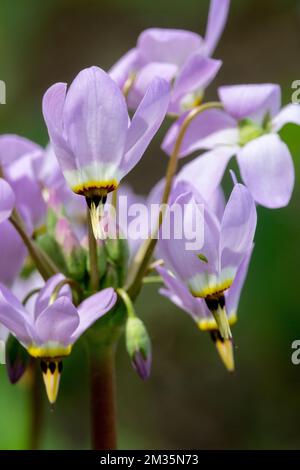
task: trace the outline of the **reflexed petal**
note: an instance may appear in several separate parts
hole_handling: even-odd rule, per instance
[[[135,72],[138,64],[138,56],[136,48],[130,50],[125,54],[113,65],[109,71],[110,76],[118,85],[122,89],[131,72],[132,73]]]
[[[190,192],[182,193],[176,198],[174,196],[174,202],[166,212],[164,218],[160,233],[160,238],[158,242],[158,257],[163,259],[167,268],[174,272],[175,275],[185,283],[198,274],[204,272],[217,273],[219,264],[219,257],[218,253],[219,241],[219,228],[217,220],[207,209],[207,207],[199,194],[196,195],[194,188],[190,188]],[[198,254],[202,254],[207,258],[205,262],[200,260]],[[173,190],[175,193],[182,188],[180,183]]]
[[[200,53],[195,53],[186,63],[181,70],[174,84],[170,108],[168,112],[181,114],[182,110],[182,100],[188,95],[205,89],[215,77],[223,63],[221,61],[212,59],[205,57]]]
[[[19,235],[15,229],[9,221],[5,221],[0,224],[0,250],[1,254],[0,271],[0,281],[6,285],[11,285],[16,277],[20,272],[27,254],[27,250],[24,244]]]
[[[28,333],[28,331],[31,327],[30,321],[30,317],[22,305],[18,300],[4,285],[0,284],[0,322],[14,334],[22,343],[26,344],[30,344],[31,340],[31,337]]]
[[[35,313],[34,311],[35,320],[49,305],[51,296],[55,288],[59,283],[65,279],[65,276],[59,273],[53,276],[46,282],[44,286],[40,291],[37,297],[35,307]],[[71,301],[71,293],[69,285],[64,285],[58,294],[57,298],[64,297],[68,297]]]
[[[14,192],[13,191],[10,186],[4,179],[0,178],[0,223],[7,219],[10,215],[14,206],[15,200]]]
[[[160,267],[156,269],[163,279],[166,289],[164,288],[160,289],[160,293],[171,300],[175,305],[189,313],[196,322],[202,318],[207,316],[207,309],[205,305],[203,299],[194,298],[186,286],[168,272],[165,268]]]
[[[71,337],[79,324],[79,316],[76,309],[68,297],[62,296],[44,310],[37,318],[35,324],[36,332],[38,336],[40,344],[46,343],[52,341],[66,346],[72,344]]]
[[[291,197],[294,185],[294,167],[291,155],[287,146],[276,134],[269,134],[254,140],[249,143],[238,152],[238,161],[242,178],[256,202],[266,207],[273,208],[283,207],[287,205]]]
[[[206,30],[205,39],[205,50],[210,56],[214,51],[219,41],[225,27],[228,15],[230,4],[230,0],[211,0],[207,26]]]
[[[257,219],[256,209],[254,201],[248,189],[243,184],[236,184],[233,189],[225,209],[221,224],[221,236],[220,240],[221,260],[221,268],[232,267],[236,268],[240,263],[242,259],[252,246],[256,227]]]
[[[121,160],[124,151],[129,119],[125,99],[116,83],[104,71],[97,67],[91,67],[80,72],[71,84],[66,97],[64,109],[64,124],[68,142],[79,166],[85,166],[94,162],[105,163],[117,166]]]
[[[128,130],[125,153],[122,163],[122,169],[123,175],[127,174],[139,161],[147,147],[159,128],[166,114],[169,102],[169,85],[165,80],[159,79],[155,79],[151,84],[147,91],[147,92],[134,115],[130,126]]]
[[[172,63],[181,66],[186,61],[188,57],[200,47],[204,40],[197,34],[189,31],[172,29],[167,29],[151,28],[142,32],[138,39],[138,50],[141,58],[147,62],[163,62]]]
[[[140,69],[137,75],[135,80],[134,85],[130,91],[127,99],[128,103],[131,108],[137,108],[146,93],[148,88],[154,80],[158,78],[163,79],[170,83],[175,77],[177,71],[177,67],[173,64],[152,62],[147,64]]]
[[[117,299],[117,296],[113,288],[107,288],[98,293],[91,296],[85,300],[79,305],[78,310],[79,315],[80,319],[80,323],[78,327],[72,336],[72,340],[73,342],[89,328],[95,321],[101,317],[106,313],[114,306]]]
[[[65,133],[63,119],[63,114],[66,96],[67,84],[63,83],[56,83],[49,88],[44,95],[42,104],[43,110],[43,115],[47,126],[50,139],[56,156],[61,167],[62,171],[77,169],[75,157],[65,139],[66,138]]]
[[[216,109],[211,109],[203,112],[195,118],[193,119],[188,128],[180,148],[179,156],[182,157],[186,156],[197,150],[204,149],[212,149],[218,146],[231,146],[236,147],[238,142],[238,130],[236,126],[236,122],[233,118],[223,111]],[[186,114],[178,119],[170,128],[163,141],[162,148],[169,156],[172,152],[181,127],[186,115]]]
[[[300,105],[298,104],[290,104],[286,106],[273,118],[272,123],[272,128],[274,132],[278,132],[285,124],[292,123],[299,125],[300,125]]]
[[[272,117],[277,114],[280,108],[281,98],[281,93],[279,85],[273,84],[256,84],[252,85],[249,84],[243,85],[223,86],[218,89],[219,97],[223,104],[225,109],[230,115],[239,120],[250,118],[261,124],[267,113]]]
[[[253,245],[245,256],[239,267],[233,283],[229,289],[225,292],[226,298],[226,307],[229,318],[230,317],[237,314],[238,306],[241,293],[247,274],[250,261],[253,249]]]
[[[37,151],[41,151],[41,147],[33,142],[23,137],[17,135],[11,134],[5,134],[0,136],[0,165],[2,166],[7,165],[13,162],[23,156]]]
[[[183,166],[178,175],[178,179],[184,180],[192,183],[207,202],[208,202],[219,185],[223,177],[224,173],[229,161],[234,153],[234,149],[230,147],[223,147],[207,152],[191,161],[191,162]]]

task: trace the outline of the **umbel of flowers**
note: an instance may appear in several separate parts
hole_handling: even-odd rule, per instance
[[[142,319],[143,311],[136,313],[134,304],[145,282],[158,282],[159,292],[191,316],[201,331],[208,331],[226,368],[234,371],[232,327],[237,320],[239,299],[253,250],[257,220],[256,203],[272,209],[287,206],[295,184],[293,162],[286,143],[281,140],[278,132],[288,121],[300,126],[300,108],[291,104],[281,109],[280,88],[274,84],[221,86],[218,90],[218,101],[205,102],[205,91],[221,68],[223,62],[211,57],[225,27],[229,9],[229,0],[211,0],[205,38],[193,32],[168,29],[150,29],[141,33],[135,46],[107,72],[95,65],[80,71],[71,84],[57,83],[49,87],[42,100],[42,110],[50,141],[46,148],[19,136],[8,134],[0,136],[0,338],[6,341],[8,376],[15,384],[25,372],[33,374],[36,381],[35,362],[39,361],[49,401],[53,405],[57,399],[63,362],[83,335],[90,358],[92,446],[97,449],[116,447],[115,411],[113,386],[114,354],[119,338],[124,334],[131,363],[143,381],[150,376],[152,353],[150,337]],[[137,165],[167,116],[173,120],[161,144],[166,156],[166,174],[147,198],[135,195],[123,182],[130,171]],[[128,206],[136,202],[143,202],[147,213],[154,202],[162,203],[150,228],[143,224],[144,239],[124,235],[130,217],[122,201],[125,195]],[[240,183],[234,174],[231,194],[226,202],[221,186],[222,178],[232,156],[237,158],[241,179]],[[177,174],[178,159],[204,149]],[[199,247],[190,244],[195,228],[204,237]],[[113,237],[108,227],[117,214],[118,223]],[[180,209],[181,221],[171,216],[175,208]],[[170,224],[169,237],[162,237]],[[176,230],[180,226],[183,230],[179,238]]]

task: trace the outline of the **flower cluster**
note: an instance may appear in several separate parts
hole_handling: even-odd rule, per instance
[[[134,303],[144,283],[160,282],[159,292],[192,317],[200,330],[209,332],[227,369],[232,371],[234,367],[232,327],[237,319],[238,303],[253,250],[257,219],[256,204],[271,208],[285,207],[290,201],[294,185],[294,166],[288,147],[281,139],[279,131],[288,121],[300,126],[300,107],[291,104],[281,109],[280,88],[274,84],[266,84],[221,86],[218,90],[219,101],[205,102],[205,90],[221,69],[222,62],[212,57],[227,20],[230,0],[212,0],[204,39],[194,32],[165,29],[148,29],[139,36],[137,44],[107,72],[95,65],[80,71],[71,84],[55,83],[44,93],[42,110],[50,141],[46,149],[22,137],[8,134],[0,136],[0,335],[7,338],[7,361],[9,377],[19,378],[25,370],[24,354],[39,360],[49,400],[52,404],[56,401],[63,359],[70,354],[74,344],[84,333],[92,356],[94,348],[113,348],[124,331],[128,352],[133,366],[142,379],[149,378],[151,365],[151,343],[145,325],[135,312]],[[161,145],[166,155],[167,175],[157,183],[147,198],[137,195],[121,182],[138,163],[167,116],[172,121]],[[148,214],[154,204],[161,202],[154,221],[141,239],[124,237],[125,227],[131,216],[120,199],[127,197],[127,208],[142,202]],[[241,181],[232,172],[232,190],[227,202],[220,184],[232,156],[237,158]],[[176,172],[178,159],[200,151],[204,151]],[[107,230],[107,223],[117,215],[116,237]],[[191,243],[195,234],[202,234],[201,247]],[[18,357],[10,344],[20,342]],[[145,230],[143,217],[138,224]]]

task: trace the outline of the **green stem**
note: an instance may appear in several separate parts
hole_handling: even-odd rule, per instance
[[[50,277],[59,272],[58,268],[56,266],[46,253],[31,239],[26,230],[23,222],[21,218],[18,213],[14,210],[12,215],[9,220],[15,228],[26,246],[30,255],[38,270],[44,279],[45,280],[49,279]]]
[[[110,345],[99,346],[91,351],[90,376],[91,406],[92,446],[93,450],[115,450],[117,447],[116,415],[115,369],[115,344]]]
[[[91,288],[93,292],[97,292],[99,288],[99,278],[98,261],[98,257],[97,242],[94,236],[92,226],[91,217],[89,209],[87,210],[88,228],[88,235],[89,253],[90,275],[90,282]]]
[[[188,114],[183,122],[179,132],[171,155],[169,161],[166,174],[164,191],[161,202],[161,208],[159,214],[158,223],[156,228],[149,238],[140,247],[130,269],[127,282],[125,288],[132,299],[136,298],[141,288],[142,282],[150,262],[158,239],[157,235],[163,220],[164,215],[171,191],[174,177],[177,170],[179,153],[187,130],[193,120],[200,114],[209,109],[213,109],[215,108],[222,109],[223,107],[222,103],[216,102],[210,102],[201,105],[191,110]]]

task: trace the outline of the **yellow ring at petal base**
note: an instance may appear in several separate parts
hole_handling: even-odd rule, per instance
[[[30,345],[32,346],[27,347],[27,350],[30,355],[35,358],[54,358],[69,356],[72,350],[72,345],[65,346],[56,344],[56,345],[47,344],[43,346]]]
[[[113,191],[118,188],[119,182],[115,179],[110,179],[112,180],[99,181],[95,180],[91,180],[81,184],[73,186],[72,189],[76,194],[87,196],[90,192],[91,196],[93,193],[99,196],[103,196],[108,195],[106,194]]]
[[[233,282],[233,279],[227,279],[214,286],[208,286],[198,291],[190,288],[190,291],[193,296],[196,297],[204,298],[218,294],[221,294],[226,290],[230,288]]]
[[[218,329],[217,323],[216,322],[214,318],[205,318],[207,319],[202,319],[197,322],[198,326],[201,331],[209,331]],[[232,313],[228,319],[228,321],[230,326],[234,325],[237,321],[237,317],[236,313]]]

